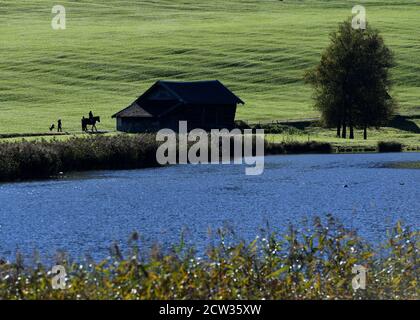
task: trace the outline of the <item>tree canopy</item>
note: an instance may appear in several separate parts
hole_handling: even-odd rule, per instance
[[[394,58],[391,51],[385,44],[383,39],[377,30],[373,29],[367,23],[365,29],[354,29],[350,19],[340,23],[338,31],[331,33],[331,43],[322,54],[320,63],[313,69],[308,71],[304,79],[314,87],[315,108],[319,110],[326,125],[337,128],[337,135],[346,138],[348,127],[350,131],[349,137],[354,139],[354,128],[363,128],[365,140],[367,136],[367,127],[378,127],[386,123],[394,113],[396,106],[394,99],[389,94],[392,84],[389,72],[391,68],[395,66]]]

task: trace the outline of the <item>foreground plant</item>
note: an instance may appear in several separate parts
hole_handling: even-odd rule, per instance
[[[128,256],[124,257],[119,247],[115,245],[111,248],[111,257],[98,263],[86,260],[81,263],[72,262],[63,256],[57,263],[66,268],[65,290],[53,289],[51,283],[52,277],[51,268],[38,262],[33,266],[26,266],[19,254],[14,262],[3,262],[0,266],[0,298],[5,299],[419,299],[419,273],[418,266],[419,232],[414,232],[398,223],[389,233],[387,241],[375,249],[359,238],[356,233],[341,226],[331,216],[325,223],[316,218],[312,226],[299,231],[292,227],[283,237],[267,230],[262,230],[262,236],[250,243],[232,240],[232,234],[219,229],[217,244],[209,247],[205,257],[199,257],[193,248],[185,245],[183,240],[166,253],[153,246],[146,257],[140,255],[138,234],[131,235]],[[366,288],[354,291],[351,280],[356,276],[351,271],[356,264],[367,268]]]

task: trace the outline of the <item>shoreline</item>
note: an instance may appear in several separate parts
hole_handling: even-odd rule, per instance
[[[157,142],[155,134],[140,134],[126,135],[122,134],[109,136],[101,135],[90,135],[86,137],[72,137],[66,140],[17,141],[4,143],[0,143],[0,182],[20,182],[55,179],[59,179],[66,174],[102,170],[124,170],[163,167],[157,162],[156,153],[162,142]],[[265,139],[264,146],[264,155],[321,154],[344,154],[394,152],[418,152],[418,150],[404,150],[401,144],[389,142],[375,148],[354,148],[346,147],[341,149],[327,142],[308,141],[304,142],[270,142]]]

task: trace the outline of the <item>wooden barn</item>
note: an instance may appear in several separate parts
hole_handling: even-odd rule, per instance
[[[126,108],[115,114],[112,117],[117,119],[117,130],[132,133],[157,131],[163,128],[168,128],[179,132],[179,121],[188,121],[188,130],[199,128],[206,130],[226,128],[229,129],[233,128],[237,104],[244,104],[244,102],[234,94],[219,81],[215,80],[213,81],[179,82],[163,81],[158,81],[130,105]]]

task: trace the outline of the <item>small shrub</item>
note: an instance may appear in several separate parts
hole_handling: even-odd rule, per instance
[[[333,149],[332,145],[329,143],[311,141],[309,142],[292,142],[270,143],[266,143],[266,154],[293,154],[314,153],[332,153]]]
[[[387,142],[381,141],[379,142],[378,143],[378,152],[401,152],[403,148],[403,146],[401,143],[397,142]]]

